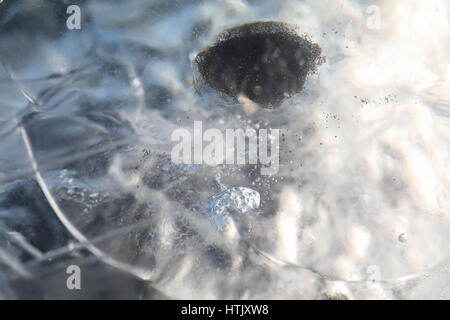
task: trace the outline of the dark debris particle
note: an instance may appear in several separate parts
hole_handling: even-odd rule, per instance
[[[217,41],[213,46],[207,48],[198,54],[195,60],[201,75],[209,86],[232,97],[243,95],[265,108],[277,108],[283,100],[301,91],[307,76],[310,72],[315,72],[318,65],[322,63],[321,50],[317,44],[311,42],[304,36],[300,36],[293,27],[285,23],[275,22],[253,22],[226,30],[218,36]]]

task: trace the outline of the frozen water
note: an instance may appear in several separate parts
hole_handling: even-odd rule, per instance
[[[215,215],[217,214],[221,214],[225,212],[235,212],[239,214],[249,212],[247,211],[253,210],[259,207],[260,203],[260,196],[258,192],[249,188],[241,187],[234,187],[222,192],[207,199],[205,206],[205,209],[210,213]]]
[[[226,216],[233,213],[238,214],[244,214],[259,207],[260,203],[260,194],[256,191],[252,189],[243,187],[235,187],[224,191],[207,199],[204,205],[206,211],[214,216],[213,221],[214,226],[219,229],[222,219]]]
[[[145,281],[173,298],[312,298],[335,297],[364,298],[449,298],[450,177],[449,172],[450,110],[450,68],[449,5],[447,1],[372,1],[381,11],[380,26],[374,26],[365,1],[180,1],[81,1],[82,30],[67,30],[65,23],[65,3],[37,0],[32,3],[4,0],[0,5],[0,209],[1,232],[0,285],[1,296],[20,296],[20,280],[28,274],[48,297],[69,293],[47,274],[64,275],[67,263],[90,267],[106,275],[105,265]],[[316,74],[306,79],[302,93],[287,99],[274,111],[229,101],[214,92],[196,92],[198,80],[191,60],[213,42],[224,29],[259,20],[281,21],[294,24],[320,46],[327,59]],[[177,128],[190,128],[195,119],[212,128],[280,128],[280,171],[274,176],[261,176],[257,165],[234,166],[174,165],[170,160],[170,133]],[[221,233],[211,228],[211,217],[227,213],[219,224],[231,227]],[[366,281],[373,271],[378,269],[381,282],[368,286]]]

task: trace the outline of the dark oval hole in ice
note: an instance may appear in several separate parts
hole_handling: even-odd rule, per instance
[[[195,59],[200,73],[209,86],[232,97],[243,95],[265,108],[274,108],[279,106],[284,99],[301,91],[308,73],[315,71],[317,66],[322,61],[320,47],[303,36],[296,33],[295,29],[286,23],[276,22],[254,22],[226,30],[219,35],[216,43],[199,53]]]

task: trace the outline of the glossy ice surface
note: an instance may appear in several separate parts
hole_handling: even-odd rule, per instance
[[[448,1],[338,1],[254,0],[192,1],[171,0],[135,1],[2,1],[0,8],[0,296],[10,298],[37,297],[115,297],[150,298],[162,295],[177,298],[384,298],[449,298],[450,173],[449,168],[450,114],[450,25]],[[301,91],[280,102],[277,109],[260,108],[244,97],[237,100],[216,90],[205,90],[194,60],[199,53],[213,44],[224,30],[255,21],[276,21],[290,24],[319,46],[326,61],[306,78]],[[171,162],[171,134],[178,128],[192,129],[193,121],[202,121],[204,128],[227,129],[280,129],[280,166],[276,175],[261,176],[260,165],[177,165]],[[204,203],[209,201],[230,212],[223,220],[223,230],[214,229]],[[81,269],[83,290],[66,290],[66,267],[77,264]],[[81,13],[80,29],[67,29],[68,5],[78,5]],[[243,203],[233,196],[245,192]]]

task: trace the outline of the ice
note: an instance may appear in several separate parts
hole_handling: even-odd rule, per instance
[[[218,214],[222,214],[225,212],[236,212],[240,214],[245,213],[251,210],[258,208],[260,204],[260,194],[255,190],[249,188],[243,187],[235,187],[224,191],[220,193],[209,198],[208,199],[205,204],[205,209],[212,214],[216,215]]]
[[[30,274],[39,290],[30,297],[74,297],[65,287],[67,264],[79,264],[86,275],[91,264],[92,281],[86,281],[80,296],[88,296],[89,288],[107,292],[103,283],[116,284],[117,272],[141,280],[144,288],[151,285],[172,298],[255,298],[282,299],[334,297],[367,298],[423,298],[449,295],[450,173],[449,167],[450,115],[449,23],[447,2],[413,0],[406,2],[373,1],[381,10],[381,30],[367,28],[367,4],[360,1],[239,1],[229,1],[131,0],[126,2],[82,1],[82,30],[67,30],[64,19],[66,4],[37,0],[35,5],[5,1],[0,5],[0,197],[0,236],[3,251],[0,264],[10,271],[0,273],[0,297],[22,296],[26,290],[15,282]],[[196,92],[194,56],[212,44],[223,30],[254,21],[276,21],[292,23],[321,48],[328,61],[318,69],[318,74],[307,79],[301,94],[287,97],[275,111],[227,100],[211,91]],[[174,165],[170,160],[170,133],[177,128],[191,128],[195,119],[220,130],[256,126],[282,129],[279,172],[272,177],[260,175],[259,166],[238,166]],[[368,267],[378,267],[382,281],[375,291],[366,286]],[[27,134],[31,152],[27,152],[24,138]],[[222,233],[227,225],[235,229]]]
[[[218,230],[220,227],[222,219],[230,214],[245,214],[260,207],[260,193],[250,188],[242,187],[233,187],[207,199],[204,204],[204,209],[213,216],[213,224]]]
[[[60,171],[48,171],[44,176],[48,185],[60,200],[73,201],[86,207],[82,210],[86,211],[90,208],[101,204],[107,202],[110,195],[108,191],[103,191],[101,188],[101,181],[93,181],[90,179],[79,177],[76,171],[72,170],[64,169]]]

